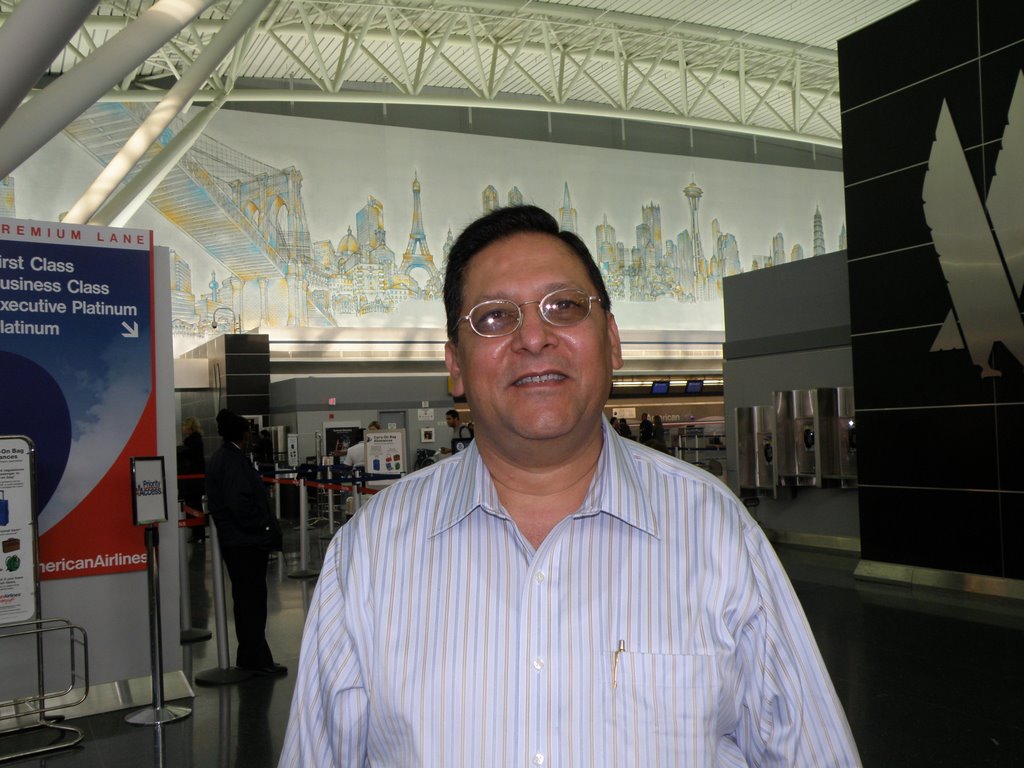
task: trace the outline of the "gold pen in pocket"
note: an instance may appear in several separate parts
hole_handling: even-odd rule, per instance
[[[613,658],[612,683],[613,689],[617,687],[617,673],[619,661],[619,657],[621,653],[625,652],[625,641],[621,638],[618,643],[618,647],[614,653]]]

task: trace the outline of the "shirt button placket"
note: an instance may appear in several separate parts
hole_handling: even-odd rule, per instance
[[[540,751],[536,751],[529,760],[533,766],[543,766],[545,762],[545,757],[544,753]],[[538,655],[534,657],[531,663],[533,668],[537,673],[541,673],[545,666],[545,661],[543,657]],[[534,581],[538,587],[545,586],[546,578],[545,572],[541,570],[537,570],[534,574]]]

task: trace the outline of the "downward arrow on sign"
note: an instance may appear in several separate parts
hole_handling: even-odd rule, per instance
[[[124,321],[121,324],[126,332],[121,334],[123,337],[130,338],[138,338],[138,323],[133,321],[131,325]]]

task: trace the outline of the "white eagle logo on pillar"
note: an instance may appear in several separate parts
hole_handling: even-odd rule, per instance
[[[1024,278],[1024,156],[1024,74],[1019,74],[1008,114],[1008,119],[987,200],[983,203],[979,197],[946,102],[942,104],[923,188],[924,212],[953,304],[930,350],[967,349],[982,378],[1003,375],[992,363],[993,344],[1000,342],[1024,366],[1024,326],[1018,304]]]

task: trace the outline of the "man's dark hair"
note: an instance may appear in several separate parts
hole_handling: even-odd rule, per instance
[[[596,289],[603,308],[610,313],[611,303],[603,278],[597,265],[583,241],[574,233],[560,230],[557,220],[550,214],[537,206],[525,205],[499,208],[474,221],[465,228],[456,240],[449,254],[445,275],[444,292],[448,339],[457,343],[459,321],[462,305],[465,273],[473,257],[480,251],[496,242],[520,233],[537,233],[550,235],[563,241],[579,259]]]
[[[458,411],[454,409],[447,410],[445,415],[453,418],[461,420]]]

